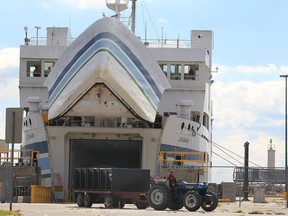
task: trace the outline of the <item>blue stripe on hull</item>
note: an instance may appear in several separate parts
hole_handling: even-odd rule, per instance
[[[150,97],[147,99],[152,101],[151,105],[155,107],[159,101],[159,97],[155,93],[147,81],[142,75],[137,67],[131,63],[131,62],[119,47],[109,41],[102,40],[94,44],[81,56],[77,60],[69,69],[65,74],[51,93],[50,96],[50,100],[52,104],[53,104],[57,96],[61,94],[62,91],[65,87],[70,81],[89,60],[99,52],[108,52],[117,59],[121,59],[121,63],[125,65],[129,70],[130,76],[133,75],[137,81],[138,87],[145,90],[146,94]],[[50,105],[51,108],[51,103]]]
[[[40,158],[40,161],[39,161],[41,169],[44,170],[50,169],[50,162],[48,157],[44,158]]]
[[[110,40],[119,46],[122,50],[137,67],[151,87],[157,96],[159,100],[161,96],[162,95],[160,90],[158,88],[153,78],[152,78],[147,70],[140,61],[134,54],[118,37],[113,34],[108,32],[104,32],[97,35],[88,42],[87,44],[83,46],[73,58],[67,65],[62,72],[57,78],[54,84],[49,91],[49,95],[52,95],[58,85],[63,84],[63,79],[69,71],[73,66],[85,52],[93,46],[98,40],[103,39],[108,39]],[[123,57],[119,56],[117,57],[121,59],[122,61]],[[139,80],[140,84],[144,81]]]
[[[41,153],[39,154],[48,153],[48,148],[47,141],[41,141],[43,142],[38,142],[30,144],[28,144],[24,146],[23,145],[23,149],[32,149],[34,151],[38,151]]]
[[[23,146],[23,149],[30,149],[34,151],[39,151],[40,153],[40,157],[38,166],[41,167],[41,172],[43,173],[44,170],[49,170],[49,172],[51,172],[50,168],[50,164],[49,157],[42,157],[41,155],[45,154],[49,154],[48,149],[47,141],[41,141],[43,142],[39,142],[30,144]],[[41,178],[47,178],[51,177],[51,173],[47,173],[46,171],[46,173],[41,175]],[[28,155],[28,152],[24,152],[23,154],[24,158],[25,156],[29,156],[30,158],[30,155]]]

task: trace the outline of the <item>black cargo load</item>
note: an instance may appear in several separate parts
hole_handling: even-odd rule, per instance
[[[144,191],[142,192],[148,191],[149,187],[150,174],[150,170],[142,169],[118,168],[75,168],[75,190],[86,190],[121,191],[135,192],[136,191]]]

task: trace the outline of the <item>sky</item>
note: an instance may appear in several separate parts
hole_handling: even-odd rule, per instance
[[[284,0],[181,0],[137,0],[136,7],[136,33],[139,37],[144,38],[146,29],[147,38],[160,39],[164,34],[166,38],[174,39],[178,38],[190,40],[190,30],[212,30],[214,34],[213,69],[219,68],[218,73],[213,73],[214,82],[212,86],[213,110],[213,139],[216,144],[228,149],[241,156],[236,159],[243,163],[244,149],[244,142],[249,141],[249,152],[250,166],[267,167],[267,151],[271,138],[273,147],[276,151],[275,167],[284,167],[285,160],[285,78],[280,78],[280,74],[288,74],[288,28],[287,19],[288,1]],[[73,38],[77,36],[95,21],[104,15],[109,16],[115,14],[106,8],[106,1],[100,0],[2,0],[0,10],[0,139],[5,139],[5,119],[7,107],[19,107],[19,47],[24,44],[24,26],[28,26],[28,37],[36,37],[36,26],[40,26],[39,37],[46,37],[46,27],[69,27]],[[213,166],[222,168],[213,168],[212,175],[212,181],[218,183],[232,181],[232,174],[233,168],[227,168],[234,165],[243,166],[238,161],[227,162],[229,156],[222,153],[217,147],[213,145]],[[123,12],[124,15],[129,16],[131,12]],[[226,160],[223,159],[217,155],[222,155]]]

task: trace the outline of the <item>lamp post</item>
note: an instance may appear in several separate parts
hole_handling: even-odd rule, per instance
[[[288,204],[287,189],[288,188],[287,185],[288,174],[287,171],[287,79],[288,75],[280,75],[280,77],[284,77],[285,79],[285,184],[286,200],[286,208],[288,208]]]
[[[25,45],[28,45],[29,44],[29,40],[27,34],[28,36],[27,31],[28,33],[28,28],[26,25],[24,28],[25,33],[25,37],[24,42],[25,40]]]

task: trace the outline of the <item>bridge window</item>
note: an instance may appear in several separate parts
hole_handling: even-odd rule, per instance
[[[196,111],[192,111],[191,114],[191,119],[192,121],[200,123],[200,112]]]
[[[187,80],[199,80],[199,65],[197,64],[187,64],[185,65],[184,66],[184,79]]]
[[[48,77],[48,76],[50,73],[52,69],[55,64],[55,62],[53,61],[45,61],[44,64],[44,76],[47,77]]]
[[[180,80],[181,78],[181,64],[171,64],[170,67],[170,79],[173,80]]]
[[[203,118],[203,124],[208,130],[209,128],[209,117],[207,113],[204,113]]]
[[[27,64],[27,77],[41,77],[41,61],[28,61]]]
[[[167,64],[160,64],[160,66],[166,77],[167,77],[168,68]]]

